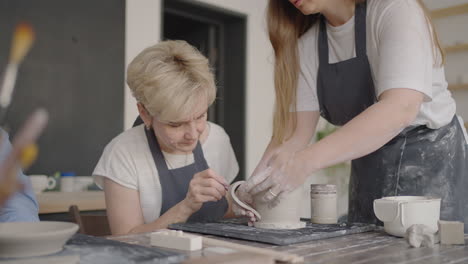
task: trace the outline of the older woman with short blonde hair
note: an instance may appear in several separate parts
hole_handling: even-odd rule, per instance
[[[196,49],[184,41],[163,41],[142,51],[130,64],[127,71],[127,83],[137,101],[138,110],[143,123],[123,132],[107,145],[93,173],[97,184],[104,188],[108,215],[112,233],[119,234],[146,232],[161,228],[166,228],[170,223],[193,221],[215,220],[232,215],[230,198],[227,194],[228,183],[234,179],[238,172],[239,168],[228,136],[220,126],[207,121],[207,109],[215,100],[216,90],[214,78],[207,59]]]

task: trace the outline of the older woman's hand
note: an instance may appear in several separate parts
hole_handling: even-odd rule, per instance
[[[189,185],[189,189],[187,193],[186,197],[183,202],[194,214],[197,211],[202,207],[203,203],[212,201],[215,202],[221,200],[226,194],[228,185],[224,178],[215,173],[211,168],[206,170],[195,174]]]
[[[235,216],[240,217],[247,217],[249,220],[249,225],[252,225],[252,223],[258,220],[252,212],[246,209],[239,205],[235,202],[233,202],[232,205],[232,210]],[[236,195],[239,200],[250,206],[254,207],[253,204],[253,199],[250,193],[246,192],[244,187],[243,189],[243,184],[239,186],[239,187],[235,192]]]

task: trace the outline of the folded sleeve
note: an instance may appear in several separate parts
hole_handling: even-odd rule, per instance
[[[118,140],[114,140],[106,146],[100,159],[94,170],[93,175],[96,185],[103,189],[103,179],[107,178],[125,187],[136,190],[138,189],[137,175],[135,165],[132,159],[131,153]]]
[[[309,33],[308,31],[304,36],[299,39],[298,48],[300,71],[298,77],[296,97],[296,111],[319,111],[319,104],[316,89],[317,86],[316,79],[318,67],[317,62],[317,55],[315,29],[311,29]],[[291,108],[291,112],[295,110]]]
[[[14,194],[7,202],[0,212],[0,222],[35,222],[39,221],[38,212],[38,204],[36,200],[35,196],[28,178],[20,172],[20,181],[23,183],[24,189]]]
[[[231,183],[239,173],[239,167],[230,139],[228,135],[222,127],[216,124],[209,122],[210,130],[208,138],[204,144],[202,145],[205,158],[207,162],[209,167],[213,169],[216,173],[223,177],[229,183]]]
[[[38,204],[33,190],[29,178],[19,169],[17,176],[19,181],[23,184],[23,189],[15,193],[6,203],[0,210],[0,222],[34,222],[39,221],[38,214]],[[0,129],[0,135],[1,139],[0,146],[0,162],[3,162],[12,148],[8,138],[8,134],[4,131]]]

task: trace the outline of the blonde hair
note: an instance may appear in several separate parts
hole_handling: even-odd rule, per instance
[[[214,102],[216,94],[216,88],[213,74],[209,66],[208,59],[199,52],[196,48],[181,40],[175,40],[173,41],[164,41],[147,48],[137,55],[129,65],[127,71],[127,83],[137,101],[145,107],[151,116],[157,116],[160,121],[172,122],[181,121],[194,114],[193,110],[200,106],[200,100],[206,100],[207,107]]]
[[[280,0],[269,0],[267,11],[267,25],[271,44],[272,44],[275,56],[274,75],[274,81],[276,98],[273,122],[273,133],[272,138],[273,142],[277,144],[281,143],[289,138],[297,127],[297,121],[295,115],[290,115],[290,109],[296,109],[296,94],[298,75],[300,70],[298,52],[297,46],[299,38],[318,21],[319,15],[317,14],[305,16],[288,1]],[[434,58],[438,58],[442,65],[445,61],[445,57],[427,10],[421,0],[417,0],[424,10],[429,29],[433,36],[433,47]],[[287,132],[288,124],[292,126],[291,130]],[[356,3],[363,2],[366,0],[355,0]]]

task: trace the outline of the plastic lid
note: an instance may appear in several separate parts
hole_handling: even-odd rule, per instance
[[[62,177],[66,177],[75,176],[75,173],[73,172],[62,172],[61,175]]]
[[[328,184],[311,184],[310,187],[310,191],[313,193],[327,193],[327,192],[331,193],[335,193],[337,192],[337,188],[336,185]]]

